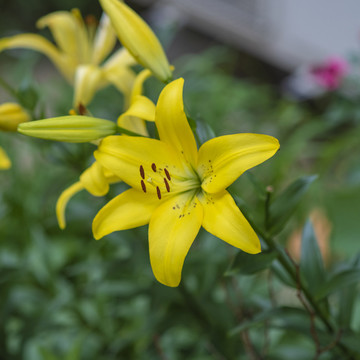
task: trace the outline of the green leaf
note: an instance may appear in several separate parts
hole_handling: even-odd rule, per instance
[[[243,321],[242,323],[229,331],[228,336],[232,337],[233,336],[238,334],[243,331],[258,325],[260,325],[266,321],[270,320],[274,320],[276,319],[282,322],[286,321],[287,322],[291,319],[296,318],[297,320],[301,319],[305,319],[307,325],[309,321],[309,315],[301,309],[283,306],[282,307],[267,309],[252,318],[253,319]]]
[[[352,351],[359,355],[360,354],[359,341],[360,337],[360,333],[357,332],[357,333],[350,331],[348,331],[341,335],[341,343],[345,345],[347,347]]]
[[[196,119],[196,132],[200,141],[201,144],[215,137],[216,136],[214,131],[210,125],[206,122],[201,119]]]
[[[314,293],[326,280],[326,275],[325,271],[322,257],[315,234],[311,222],[308,220],[304,227],[303,231],[301,247],[301,254],[300,269],[301,273],[306,281],[309,288],[310,292]]]
[[[341,296],[339,296],[339,306],[338,319],[339,325],[345,328],[349,328],[353,319],[353,313],[356,300],[358,292],[358,288],[359,287],[355,286],[345,288],[341,292]],[[360,257],[356,256],[354,260],[350,262],[354,268],[359,267]]]
[[[30,86],[26,86],[26,87],[19,89],[17,93],[17,96],[20,103],[23,107],[33,111],[39,99],[39,96],[37,92],[34,88]]]
[[[286,223],[292,215],[303,196],[306,192],[311,184],[317,177],[317,175],[312,175],[299,178],[288,186],[282,193],[273,200],[269,208],[268,230],[271,235],[274,235],[280,232]]]
[[[274,273],[278,279],[284,283],[284,284],[293,288],[296,288],[297,286],[296,282],[295,282],[289,274],[284,268],[282,264],[277,260],[273,262],[271,268]]]
[[[258,254],[254,255],[248,254],[242,251],[240,251],[235,257],[229,269],[225,272],[225,276],[231,276],[239,273],[243,275],[251,275],[270,267],[270,266],[273,261],[277,256],[277,252],[264,251]]]
[[[326,282],[321,286],[315,294],[317,300],[321,299],[333,292],[354,284],[357,284],[360,280],[360,269],[348,269],[337,273],[334,275]]]
[[[59,360],[54,354],[45,348],[41,347],[39,349],[42,359],[40,360]]]
[[[79,360],[81,357],[81,351],[83,343],[83,339],[82,338],[78,338],[74,343],[72,347],[68,353],[67,354],[65,360]]]

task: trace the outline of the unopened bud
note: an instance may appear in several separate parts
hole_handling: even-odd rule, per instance
[[[107,120],[84,116],[70,115],[72,116],[65,116],[41,120],[20,124],[18,127],[18,132],[26,135],[43,139],[75,143],[90,142],[116,133],[117,127],[114,122]]]

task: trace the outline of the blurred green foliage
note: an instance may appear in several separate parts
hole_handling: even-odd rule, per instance
[[[99,209],[111,198],[123,190],[125,185],[115,185],[106,198],[95,198],[84,192],[74,197],[67,208],[67,230],[59,231],[55,216],[55,203],[62,190],[75,181],[91,160],[93,146],[89,144],[59,144],[27,138],[18,134],[0,134],[0,143],[8,152],[13,162],[11,170],[0,174],[0,359],[48,360],[177,359],[312,359],[359,359],[360,313],[358,283],[360,268],[358,240],[360,205],[359,128],[353,124],[328,121],[322,114],[333,102],[314,110],[313,104],[296,102],[286,98],[270,85],[237,78],[233,75],[236,65],[229,49],[215,48],[201,55],[182,58],[175,64],[177,73],[185,78],[185,96],[186,110],[196,123],[199,138],[203,141],[217,135],[241,132],[265,133],[280,138],[281,150],[274,158],[245,174],[230,188],[243,212],[259,232],[265,251],[255,256],[242,253],[203,231],[198,236],[185,262],[182,284],[179,288],[168,288],[156,282],[151,272],[145,227],[113,234],[99,241],[92,239],[91,221]],[[37,116],[64,115],[71,106],[71,88],[50,71],[45,80],[34,82],[38,59],[37,55],[25,55],[16,66],[5,62],[6,80],[14,84]],[[89,108],[95,116],[115,120],[122,110],[122,100],[112,87],[99,92]],[[300,265],[288,264],[293,270],[291,279],[281,263],[287,253],[268,248],[267,236],[274,235],[278,244],[290,246],[295,231],[300,229],[307,223],[297,244],[300,250],[291,254]],[[298,284],[303,281],[307,285],[314,300],[333,330],[331,335],[325,323],[308,311],[299,297]],[[333,231],[321,248],[315,222],[307,222],[310,212],[320,207]],[[146,84],[147,93],[155,100],[161,88],[154,80]],[[33,99],[40,99],[36,107]],[[30,3],[36,10],[37,2]]]

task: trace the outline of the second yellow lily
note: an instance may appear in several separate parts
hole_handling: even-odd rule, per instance
[[[118,90],[127,95],[135,78],[135,74],[131,68],[136,62],[125,48],[119,49],[106,60],[116,44],[116,36],[108,17],[104,14],[96,31],[96,21],[90,17],[86,23],[77,9],[73,9],[71,12],[59,11],[49,14],[39,19],[36,25],[40,28],[49,27],[56,42],[56,46],[42,36],[35,34],[22,34],[0,39],[0,51],[8,49],[21,48],[26,48],[38,51],[47,56],[55,65],[63,75],[74,87],[74,107],[90,103],[96,91],[110,84],[114,85]]]

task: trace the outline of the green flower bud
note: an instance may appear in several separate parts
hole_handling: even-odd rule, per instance
[[[18,132],[26,135],[43,139],[75,143],[90,142],[116,133],[117,129],[117,125],[112,121],[85,116],[66,116],[34,121],[20,124],[18,127]]]

